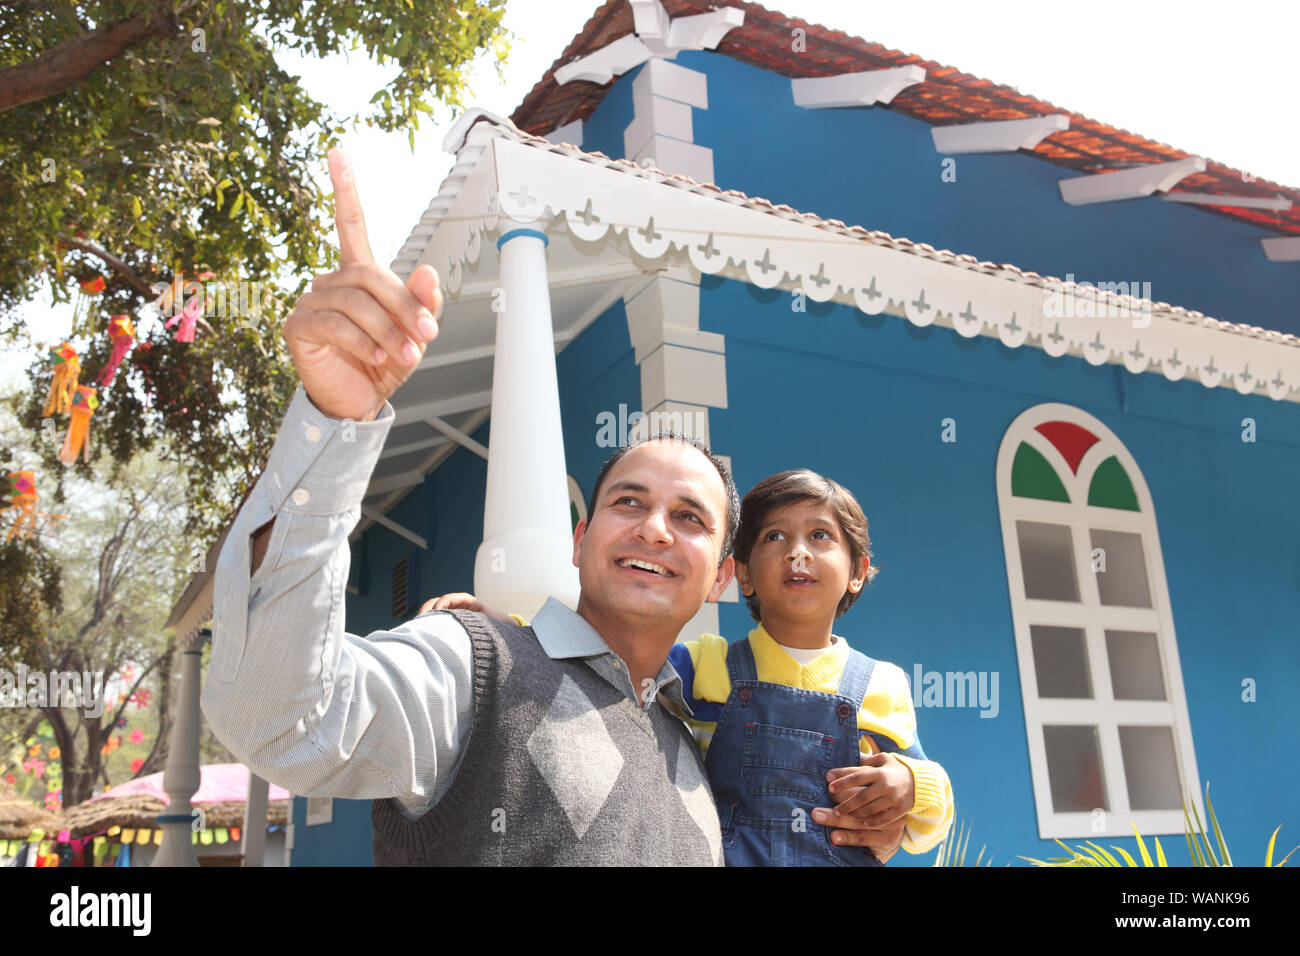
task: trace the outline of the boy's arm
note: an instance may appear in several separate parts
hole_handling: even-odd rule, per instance
[[[702,634],[698,640],[672,645],[668,659],[682,682],[682,696],[692,713],[683,717],[703,755],[707,755],[707,750],[730,689],[730,682],[726,666],[727,641],[718,635]]]
[[[914,783],[914,805],[907,814],[901,849],[914,854],[925,852],[940,843],[947,834],[953,821],[954,805],[951,784],[947,774],[938,762],[930,760],[920,760],[901,754],[893,755],[912,772]]]
[[[436,798],[449,779],[472,720],[472,664],[468,635],[451,614],[428,614],[365,638],[345,632],[344,595],[350,557],[347,537],[359,520],[361,499],[394,417],[390,404],[371,422],[347,422],[324,415],[298,386],[264,471],[229,531],[215,571],[212,657],[202,699],[202,711],[219,739],[255,772],[297,794],[373,799],[397,796],[408,816],[417,816]],[[250,533],[272,521],[262,560],[251,574]]]

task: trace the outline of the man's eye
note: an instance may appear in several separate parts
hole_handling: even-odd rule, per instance
[[[632,497],[625,497],[617,500],[614,504],[619,505],[626,503],[630,503],[634,505],[639,504],[638,500]]]
[[[689,512],[683,512],[680,516],[687,519],[698,523],[702,523],[699,517],[693,513]]]

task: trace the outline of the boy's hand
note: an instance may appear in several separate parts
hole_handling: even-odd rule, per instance
[[[855,816],[869,828],[883,827],[904,818],[912,809],[915,803],[915,784],[910,768],[893,754],[877,753],[862,757],[862,766],[857,768],[835,768],[828,772],[829,790],[833,799],[847,792],[835,809],[836,816]]]
[[[437,335],[436,317],[443,302],[436,271],[426,265],[419,266],[405,283],[391,270],[374,262],[350,162],[345,152],[335,149],[329,155],[341,260],[339,271],[315,276],[311,291],[300,297],[284,324],[283,335],[308,399],[325,415],[338,419],[374,420],[384,404],[416,367],[427,343]]]
[[[812,811],[813,822],[832,828],[831,840],[838,846],[857,846],[869,849],[884,864],[900,849],[906,826],[906,817],[901,817],[893,823],[880,827],[867,827],[860,817],[852,815],[841,816],[824,808],[817,808]]]
[[[514,623],[513,619],[508,615],[494,610],[486,606],[473,595],[465,592],[454,592],[430,599],[421,606],[418,613],[422,614],[432,610],[440,610],[459,609],[483,613],[490,617],[508,623]]]

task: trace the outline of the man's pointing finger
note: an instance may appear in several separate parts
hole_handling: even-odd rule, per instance
[[[342,264],[374,262],[369,244],[364,217],[354,179],[352,163],[347,153],[339,147],[328,152],[330,173],[334,191],[337,233],[339,238]]]

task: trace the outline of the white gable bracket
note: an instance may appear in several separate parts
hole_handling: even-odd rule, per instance
[[[725,7],[705,13],[672,19],[668,37],[669,45],[674,51],[684,49],[693,50],[714,49],[731,30],[743,25],[744,21],[744,10],[732,7]]]
[[[1051,114],[1042,116],[1013,120],[982,122],[935,127],[931,131],[936,150],[940,153],[951,155],[972,153],[1011,152],[1021,149],[1033,149],[1046,135],[1069,129],[1069,117],[1064,114]]]
[[[1267,257],[1270,261],[1300,261],[1300,236],[1261,239],[1261,242]]]
[[[1284,198],[1252,197],[1203,193],[1171,192],[1165,194],[1162,198],[1168,201],[1196,204],[1242,208],[1253,208],[1277,210],[1289,210],[1292,205],[1291,200]]]
[[[556,70],[554,74],[557,84],[562,85],[575,80],[583,80],[603,84],[656,56],[672,56],[682,49],[697,50],[715,48],[727,33],[744,23],[744,11],[738,8],[726,7],[701,14],[671,19],[658,0],[628,0],[632,9],[635,31],[592,53]]]
[[[878,102],[889,103],[903,89],[924,81],[926,74],[925,69],[915,64],[901,67],[861,72],[827,77],[795,78],[791,80],[794,103],[802,108],[815,109],[874,105]]]
[[[610,82],[614,75],[620,75],[650,59],[653,52],[635,35],[629,34],[595,52],[557,69],[554,74],[557,84],[562,85],[575,80],[583,80],[603,85]]]
[[[1199,157],[1189,157],[1181,160],[1149,164],[1113,172],[1095,174],[1061,180],[1059,185],[1063,200],[1072,206],[1150,196],[1154,191],[1166,192],[1187,176],[1206,169],[1206,161]]]

